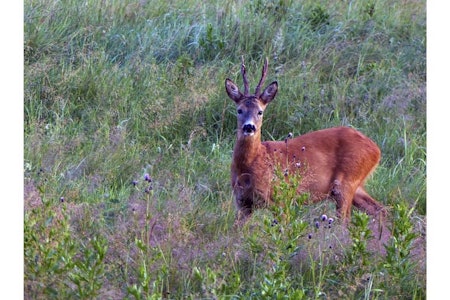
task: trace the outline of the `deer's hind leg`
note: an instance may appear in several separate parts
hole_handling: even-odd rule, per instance
[[[373,216],[377,216],[380,213],[385,214],[386,212],[384,208],[384,206],[374,199],[366,192],[362,186],[359,186],[356,191],[353,199],[353,203],[355,207]]]
[[[342,180],[336,179],[332,182],[330,192],[330,196],[336,203],[336,208],[338,213],[340,217],[344,222],[348,221],[351,215],[351,209],[353,200],[353,196],[355,192],[355,188],[350,185],[342,183]]]

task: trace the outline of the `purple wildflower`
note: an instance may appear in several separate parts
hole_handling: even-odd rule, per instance
[[[151,184],[150,186],[145,189],[144,192],[146,193],[150,193],[151,190],[152,192],[153,188]]]
[[[152,182],[152,180],[149,174],[147,173],[145,173],[144,176],[144,180],[148,182]]]

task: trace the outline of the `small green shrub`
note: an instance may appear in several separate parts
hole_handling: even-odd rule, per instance
[[[70,273],[74,270],[78,244],[72,237],[69,221],[69,216],[66,212],[62,203],[62,210],[56,211],[50,201],[43,201],[42,205],[30,211],[25,213],[24,224],[24,261],[25,267],[24,271],[25,283],[25,293],[31,297],[38,297],[45,296],[51,298],[63,298],[74,294],[68,288],[68,283],[66,279]]]
[[[278,169],[276,178],[274,182],[274,188],[273,197],[274,205],[269,207],[271,214],[264,216],[262,227],[246,238],[250,250],[255,256],[259,253],[263,253],[269,257],[269,265],[266,269],[263,276],[259,277],[259,288],[250,295],[253,297],[259,298],[282,299],[287,299],[294,296],[297,299],[301,299],[305,296],[305,292],[297,282],[296,284],[296,278],[292,272],[291,259],[297,251],[300,238],[304,236],[308,224],[302,220],[302,214],[304,211],[302,205],[307,199],[308,195],[298,195],[296,189],[301,179],[298,175],[292,174],[292,175]]]
[[[309,10],[306,15],[306,20],[313,30],[318,31],[319,31],[323,30],[325,26],[330,24],[330,16],[326,9],[322,6],[320,5],[316,5]]]
[[[392,234],[389,242],[385,245],[386,251],[386,260],[382,263],[389,275],[390,284],[394,284],[399,286],[403,295],[408,295],[416,292],[421,288],[412,283],[413,281],[415,264],[411,257],[411,251],[413,248],[413,242],[419,236],[414,230],[414,226],[411,219],[414,208],[409,208],[408,204],[404,202],[401,202],[396,204],[393,210],[394,217],[392,225],[390,229]]]
[[[54,299],[68,298],[91,299],[97,297],[104,283],[105,277],[105,258],[108,248],[107,241],[102,237],[94,237],[85,241],[74,238],[70,222],[70,216],[65,203],[61,200],[58,206],[49,201],[45,201],[25,214],[24,233],[25,238],[24,243],[25,279],[28,283],[25,287],[25,292],[33,298],[39,298],[43,296]]]
[[[105,266],[104,262],[108,247],[107,242],[103,237],[94,237],[89,244],[82,247],[82,259],[76,260],[75,259],[73,271],[69,275],[70,281],[76,285],[77,289],[76,296],[82,299],[91,299],[97,296],[104,283],[105,277]]]
[[[199,39],[199,44],[202,50],[202,55],[206,61],[212,60],[216,58],[218,53],[224,48],[225,42],[215,30],[212,24],[210,23],[206,25],[205,31],[203,37]]]
[[[346,258],[349,264],[364,267],[368,265],[370,261],[371,255],[368,250],[367,241],[373,238],[371,230],[369,228],[369,216],[365,213],[357,211],[352,214],[352,219],[349,228],[350,237],[352,242],[351,249],[347,254]]]

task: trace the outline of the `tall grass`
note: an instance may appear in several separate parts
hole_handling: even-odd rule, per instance
[[[425,1],[289,1],[159,1],[77,1],[25,0],[24,5],[24,222],[25,297],[33,299],[64,298],[272,298],[425,298],[426,162],[426,120]],[[235,135],[234,104],[227,99],[223,86],[226,76],[240,83],[240,58],[243,54],[253,84],[257,81],[264,56],[269,58],[269,80],[278,80],[281,88],[277,98],[266,110],[263,139],[283,139],[289,131],[297,135],[327,127],[342,125],[355,127],[376,141],[382,151],[381,164],[367,185],[372,195],[389,208],[388,221],[390,227],[380,232],[375,223],[356,212],[349,231],[337,221],[329,228],[320,219],[320,215],[335,216],[334,206],[328,203],[292,208],[283,214],[291,217],[291,222],[272,224],[276,211],[262,209],[242,228],[233,227],[235,213],[229,180],[229,168]],[[278,193],[289,200],[290,187],[285,187]]]

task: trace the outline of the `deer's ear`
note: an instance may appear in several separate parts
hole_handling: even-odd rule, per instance
[[[242,99],[243,95],[239,90],[239,89],[234,82],[227,78],[225,82],[225,87],[228,95],[233,101],[237,103]]]
[[[261,99],[265,105],[272,101],[275,97],[277,93],[278,89],[278,85],[277,81],[275,81],[270,84],[270,85],[266,87],[261,96]]]

